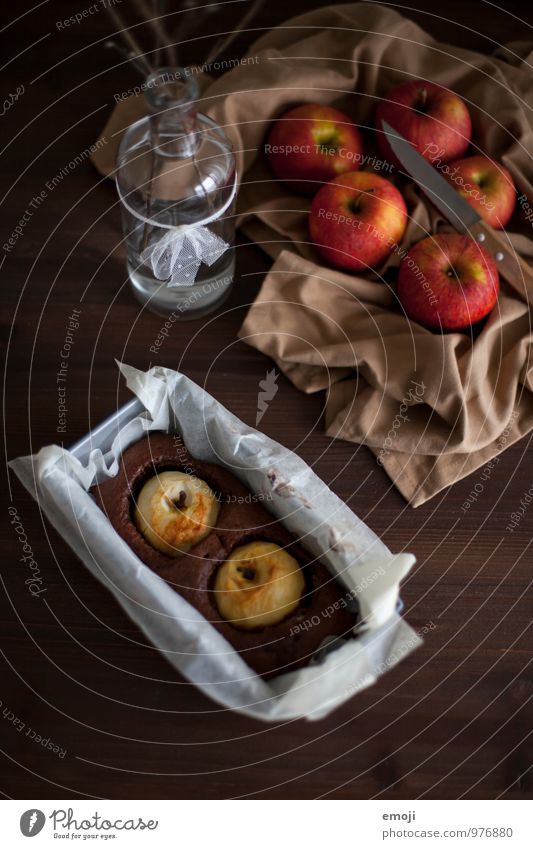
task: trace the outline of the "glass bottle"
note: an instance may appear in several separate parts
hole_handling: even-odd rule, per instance
[[[197,81],[183,68],[161,68],[148,77],[145,84],[145,97],[148,107],[148,116],[136,122],[124,133],[118,150],[116,183],[120,199],[129,278],[137,299],[150,310],[165,317],[174,314],[176,318],[197,318],[215,310],[229,294],[233,280],[235,259],[234,255],[236,178],[235,159],[229,138],[212,120],[196,111],[199,90]]]

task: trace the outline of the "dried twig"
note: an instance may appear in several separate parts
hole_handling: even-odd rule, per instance
[[[160,17],[164,14],[165,0],[150,0],[151,4],[153,8],[153,17]],[[161,63],[161,59],[162,45],[161,39],[156,37],[156,47],[154,53],[154,63],[156,67],[160,67]]]
[[[220,3],[212,3],[199,9],[194,7],[197,5],[198,0],[191,0],[191,3],[184,3],[181,11],[188,14],[181,14],[179,17],[179,25],[175,37],[180,45],[184,44],[187,40],[205,21],[208,17],[218,11],[220,7]]]
[[[229,46],[246,27],[257,13],[263,4],[264,0],[256,0],[249,8],[232,32],[228,34],[225,38],[219,39],[215,44],[209,53],[205,63],[207,66],[211,63],[229,47]]]
[[[143,233],[141,247],[141,251],[145,250],[148,244],[150,233],[148,222],[151,216],[152,206],[153,183],[155,178],[156,162],[156,157],[154,153],[154,120],[151,114],[149,118],[151,154],[150,171],[150,175],[146,197],[146,219],[143,226]]]
[[[112,49],[119,53],[124,58],[145,78],[146,76],[146,69],[144,64],[139,61],[136,55],[129,51],[122,45],[112,39],[108,39],[104,44],[104,48],[108,49]]]
[[[175,66],[177,61],[176,56],[175,46],[171,41],[164,27],[161,22],[158,12],[159,3],[156,1],[155,5],[156,7],[153,12],[148,6],[145,0],[133,0],[134,4],[137,9],[139,14],[144,21],[152,30],[156,38],[157,45],[163,45],[167,55],[167,59],[170,66]],[[159,50],[157,50],[157,58],[159,58]]]
[[[154,70],[146,57],[142,48],[126,26],[120,15],[113,6],[107,4],[103,7],[106,13],[118,29],[117,33],[123,40],[131,52],[132,56],[144,65],[146,73],[150,74]]]

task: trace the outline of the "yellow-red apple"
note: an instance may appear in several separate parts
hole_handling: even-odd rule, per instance
[[[516,196],[516,189],[510,172],[502,165],[482,155],[476,155],[453,162],[448,165],[437,166],[439,170],[448,181],[478,213],[481,217],[495,229],[502,229],[508,222],[514,211]]]
[[[470,114],[464,102],[458,95],[446,88],[432,82],[421,80],[417,80],[404,83],[392,89],[379,104],[376,113],[376,136],[378,144],[384,156],[397,167],[401,166],[390,146],[382,127],[382,120],[386,122],[412,144],[425,159],[431,161],[438,156],[441,162],[450,162],[463,156],[469,145],[472,129]]]
[[[309,219],[310,234],[318,252],[333,266],[350,271],[368,270],[377,266],[398,246],[405,229],[407,218],[406,206],[402,196],[390,181],[374,173],[361,171],[348,173],[335,178],[321,188],[312,203]]]
[[[496,303],[499,290],[499,277],[495,262],[488,252],[472,238],[456,233],[448,233],[428,237],[417,243],[409,252],[402,262],[398,277],[397,294],[407,316],[430,329],[439,329],[443,331],[457,331],[466,329],[488,315]]]
[[[287,183],[292,191],[306,195],[314,195],[323,183],[344,172],[359,170],[363,156],[363,146],[361,133],[350,118],[342,112],[330,106],[317,104],[306,104],[290,110],[277,119],[270,132],[265,147],[269,163],[275,175]]]

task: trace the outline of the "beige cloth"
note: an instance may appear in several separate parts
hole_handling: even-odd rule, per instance
[[[240,331],[240,338],[272,357],[289,379],[305,393],[327,389],[326,434],[369,446],[406,499],[415,507],[490,460],[533,428],[530,309],[503,283],[499,303],[475,341],[463,334],[434,335],[395,312],[393,292],[378,276],[400,260],[393,255],[377,275],[355,276],[325,267],[309,242],[307,230],[308,201],[291,195],[283,185],[273,179],[261,151],[272,118],[301,101],[335,103],[363,126],[371,126],[376,103],[393,85],[414,76],[435,80],[456,90],[469,103],[474,125],[473,146],[504,162],[533,205],[533,146],[531,70],[520,63],[528,48],[500,50],[501,58],[488,57],[437,42],[412,22],[389,9],[372,4],[357,4],[323,8],[295,18],[259,39],[247,54],[254,59],[236,67],[204,90],[201,105],[231,136],[237,152],[241,182],[239,202],[240,226],[276,260]],[[411,218],[401,247],[408,247],[429,232],[448,228],[411,183],[404,189]],[[117,134],[143,111],[139,99],[119,105],[103,135]],[[514,246],[525,256],[533,256],[533,226],[522,220],[521,233],[510,233]],[[110,141],[98,150],[93,160],[102,173],[112,172],[115,142]],[[366,152],[372,155],[370,132]]]

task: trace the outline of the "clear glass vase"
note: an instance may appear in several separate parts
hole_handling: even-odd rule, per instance
[[[228,297],[233,282],[235,258],[234,241],[235,234],[234,213],[236,186],[235,158],[230,142],[222,130],[210,119],[196,111],[199,90],[196,80],[180,68],[162,68],[147,78],[145,89],[149,115],[131,126],[124,134],[118,151],[116,183],[120,199],[129,278],[137,299],[150,310],[160,315],[196,319],[214,310]]]

